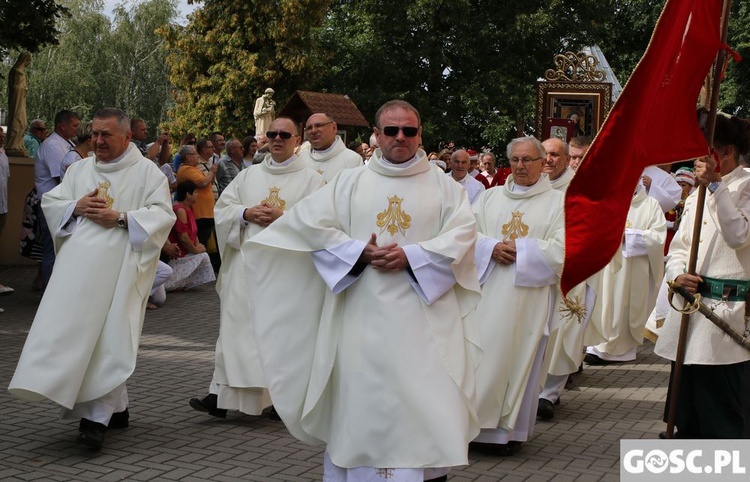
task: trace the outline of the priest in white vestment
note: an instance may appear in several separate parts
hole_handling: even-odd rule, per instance
[[[583,338],[596,298],[596,281],[599,277],[595,275],[590,279],[574,287],[564,300],[559,287],[556,291],[550,337],[547,346],[543,364],[542,383],[537,414],[542,419],[552,419],[560,403],[560,397],[570,375],[578,371],[583,359]],[[559,138],[549,138],[542,143],[546,151],[543,172],[549,176],[553,189],[565,193],[575,173],[569,165],[569,145]]]
[[[482,429],[481,434],[476,438],[474,447],[499,455],[513,455],[532,434],[536,417],[543,357],[553,316],[555,293],[562,267],[564,252],[563,194],[553,188],[547,175],[541,172],[545,151],[539,141],[531,136],[512,140],[507,149],[512,172],[505,185],[482,193],[474,206],[479,236],[476,252],[476,262],[482,288],[482,299],[476,311],[481,333],[483,357],[476,371],[477,381],[478,412]]]
[[[242,412],[249,415],[260,415],[265,408],[271,405],[253,334],[253,323],[249,306],[256,300],[255,289],[246,283],[245,262],[240,251],[242,244],[267,227],[303,198],[325,185],[322,176],[307,167],[293,152],[300,142],[296,124],[290,118],[278,117],[271,123],[268,132],[270,150],[263,162],[241,171],[222,193],[214,209],[218,246],[223,260],[216,287],[220,297],[220,331],[215,354],[215,368],[208,395],[202,399],[192,398],[189,403],[193,408],[221,418],[225,417],[228,409]],[[290,301],[296,298],[293,293],[288,293]]]
[[[332,117],[324,113],[314,113],[306,120],[305,131],[306,137],[310,144],[309,149],[302,149],[298,154],[306,166],[321,174],[326,182],[330,182],[338,173],[345,169],[356,168],[364,165],[361,156],[354,151],[347,148],[337,133],[337,124]]]
[[[31,401],[50,400],[62,406],[62,418],[80,418],[79,442],[95,449],[101,448],[107,427],[122,428],[128,425],[128,400],[125,383],[134,370],[143,320],[161,249],[175,220],[166,179],[154,163],[142,157],[136,146],[130,143],[130,120],[121,110],[104,108],[95,115],[92,126],[95,154],[72,165],[60,185],[43,195],[42,206],[54,240],[57,257],[51,279],[40,304],[8,391]]]
[[[646,194],[644,186],[639,183],[633,196],[628,214],[621,248],[610,263],[601,271],[601,295],[590,324],[589,329],[605,341],[594,346],[589,346],[584,361],[589,364],[601,364],[609,362],[635,361],[637,348],[643,343],[643,332],[646,321],[654,306],[660,283],[663,276],[663,251],[666,238],[666,220],[658,202]]]
[[[476,201],[481,193],[485,191],[485,186],[469,174],[471,166],[470,154],[464,150],[456,150],[451,155],[450,165],[451,171],[447,174],[454,180],[462,186],[466,191],[472,204]]]
[[[695,178],[707,187],[695,275],[686,274],[692,239],[698,196],[697,191],[687,198],[682,221],[670,247],[666,268],[668,280],[674,280],[692,293],[700,293],[705,303],[735,331],[746,338],[750,336],[750,313],[748,309],[748,293],[750,289],[750,172],[739,163],[740,156],[750,153],[750,122],[721,114],[717,118],[714,144],[720,163],[720,172],[716,172],[716,162],[711,157],[695,161]],[[690,316],[684,362],[676,410],[675,420],[676,438],[731,439],[750,438],[750,351],[742,347],[700,313],[695,313]],[[672,309],[660,330],[655,349],[656,354],[671,361],[675,361],[682,315]],[[675,306],[681,307],[685,302],[678,294],[672,299]],[[672,392],[670,386],[665,411],[665,422]]]
[[[306,443],[325,445],[324,481],[402,481],[445,480],[448,467],[468,464],[467,444],[479,431],[475,408],[474,366],[479,355],[477,330],[465,316],[475,307],[480,292],[473,260],[476,226],[465,191],[428,162],[421,144],[421,124],[417,110],[404,101],[389,101],[378,110],[375,130],[379,146],[367,167],[344,170],[325,187],[309,196],[269,227],[242,245],[256,299],[251,309],[259,355],[274,406],[292,434]]]

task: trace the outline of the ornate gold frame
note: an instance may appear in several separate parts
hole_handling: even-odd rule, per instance
[[[583,122],[587,130],[586,134],[593,136],[598,132],[612,106],[612,84],[605,82],[560,82],[538,81],[537,86],[537,99],[535,116],[537,137],[543,140],[549,137],[547,130],[547,118],[564,118],[563,112],[566,106],[580,106],[585,110],[581,113],[584,117]]]

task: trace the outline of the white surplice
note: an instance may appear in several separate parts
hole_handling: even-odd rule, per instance
[[[643,186],[639,184],[637,190],[632,199],[627,219],[622,247],[615,255],[615,259],[608,264],[601,272],[601,294],[588,328],[605,341],[594,346],[590,346],[587,351],[607,360],[616,361],[627,361],[634,360],[637,347],[643,343],[643,330],[647,319],[654,306],[658,289],[657,285],[663,278],[663,251],[666,238],[666,219],[657,201],[646,194]]]
[[[356,168],[364,166],[362,157],[354,151],[347,148],[339,136],[336,136],[334,142],[327,150],[317,151],[312,148],[300,150],[299,156],[307,166],[322,175],[326,183],[330,182],[338,173],[345,169]]]
[[[96,162],[94,157],[83,159],[70,167],[62,183],[43,196],[42,206],[53,236],[57,255],[51,279],[37,312],[9,389],[12,394],[35,401],[47,398],[66,408],[103,397],[124,383],[134,370],[143,320],[161,249],[175,220],[166,179],[154,163],[143,158],[132,143],[122,157],[110,163]],[[72,216],[76,201],[98,187],[100,196],[112,201],[112,209],[127,213],[128,229],[105,228],[85,218]]]
[[[265,228],[257,224],[245,222],[243,216],[245,209],[265,203],[286,212],[302,199],[325,185],[322,176],[305,166],[301,159],[294,157],[282,163],[275,163],[269,154],[262,163],[243,170],[223,191],[214,209],[218,246],[223,260],[216,287],[220,297],[220,333],[216,345],[214,379],[212,384],[217,395],[219,408],[238,410],[250,415],[259,415],[270,403],[253,333],[253,321],[248,306],[256,300],[254,285],[248,286],[245,274],[245,263],[240,250],[243,243]],[[290,293],[290,300],[295,297]]]
[[[682,197],[682,189],[670,174],[656,166],[647,166],[642,174],[651,178],[651,184],[648,190],[648,195],[658,201],[663,213],[669,212],[679,203]]]
[[[476,254],[476,262],[482,285],[482,299],[476,310],[484,353],[476,372],[478,407],[482,433],[476,440],[481,442],[506,443],[510,440],[524,442],[532,434],[538,399],[541,364],[552,319],[553,303],[564,256],[563,194],[553,189],[547,175],[543,174],[539,181],[529,188],[515,185],[511,175],[503,186],[485,191],[474,205],[479,237]],[[508,265],[498,264],[490,258],[494,247],[499,241],[515,239],[517,253],[515,263]]]
[[[475,410],[474,366],[479,355],[477,330],[464,317],[477,304],[479,289],[473,258],[476,230],[466,191],[429,164],[423,151],[404,165],[389,164],[377,149],[366,168],[342,170],[327,186],[306,198],[274,224],[244,244],[250,282],[259,301],[251,309],[261,361],[274,405],[292,434],[306,443],[324,444],[334,466],[341,468],[415,468],[444,467],[468,464],[467,444],[479,431]],[[366,265],[361,273],[356,262],[373,232],[380,246],[395,242],[404,249],[412,271],[382,272]]]

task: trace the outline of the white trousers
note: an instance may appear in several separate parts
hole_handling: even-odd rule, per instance
[[[60,419],[79,419],[84,418],[107,426],[113,413],[124,411],[128,405],[128,398],[126,386],[125,382],[110,392],[99,398],[86,402],[80,403],[76,403],[71,410],[63,407],[60,414]]]

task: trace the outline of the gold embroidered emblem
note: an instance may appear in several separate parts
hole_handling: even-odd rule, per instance
[[[97,198],[104,199],[107,203],[107,208],[110,209],[112,208],[114,201],[112,197],[108,195],[108,190],[111,185],[109,181],[105,181],[98,184]]]
[[[279,193],[281,188],[277,187],[269,188],[269,196],[260,203],[271,207],[278,208],[284,212],[286,201],[280,198]]]
[[[405,236],[405,231],[411,226],[411,216],[402,211],[401,204],[404,198],[400,198],[394,195],[393,197],[389,197],[388,200],[389,204],[387,209],[382,212],[377,214],[377,226],[383,229],[379,232],[382,234],[386,230],[393,236],[398,232]]]
[[[632,228],[632,222],[628,219],[626,223],[625,228]]]
[[[506,224],[502,225],[502,233],[504,237],[503,241],[514,240],[518,238],[523,238],[527,236],[529,229],[528,225],[524,224],[522,220],[523,213],[519,211],[514,211],[512,214],[512,219]]]
[[[315,170],[321,175],[324,175],[324,171],[320,169]]]
[[[576,317],[579,324],[586,315],[587,311],[585,304],[581,304],[580,297],[576,296],[572,298],[564,297],[562,300],[562,306],[558,308],[562,318],[568,320]]]

